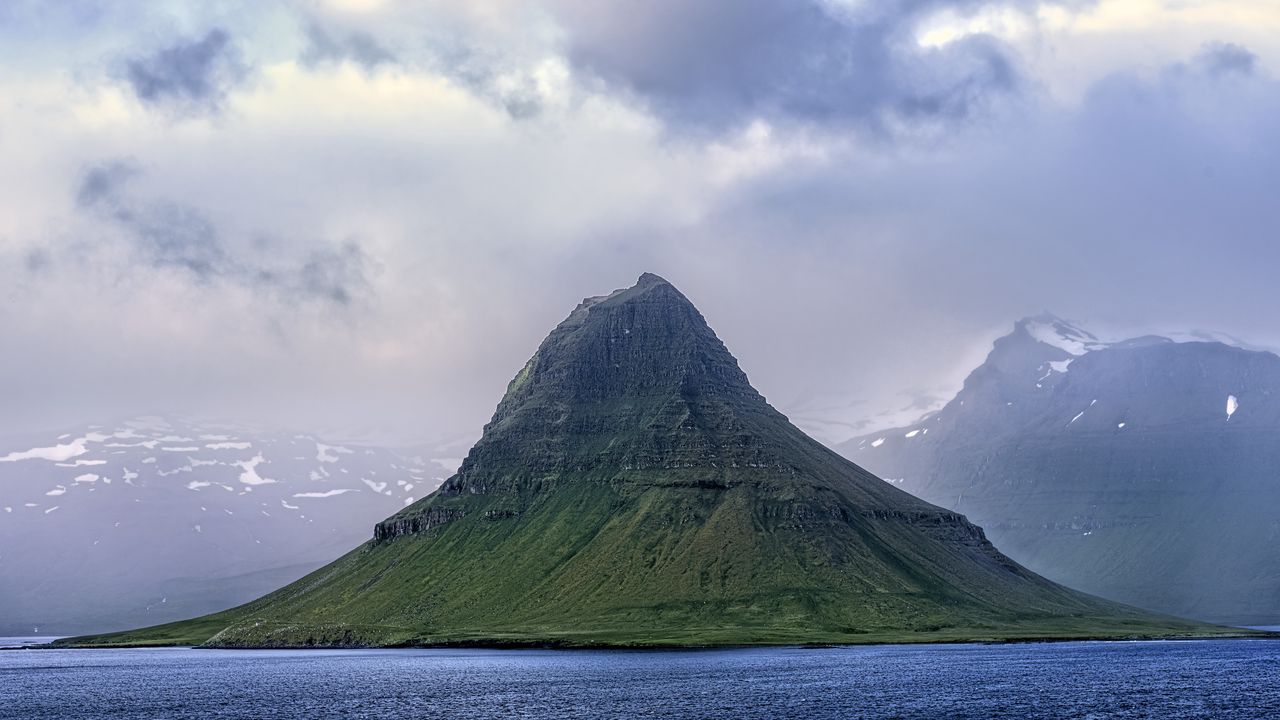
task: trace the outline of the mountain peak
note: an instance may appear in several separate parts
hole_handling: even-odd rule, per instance
[[[1071,325],[1070,322],[1055,314],[1046,310],[1038,314],[1025,316],[1016,322],[1017,325],[1022,325],[1034,323],[1049,324],[1060,324]]]
[[[687,306],[692,313],[698,314],[692,303],[671,283],[665,279],[655,274],[646,272],[640,275],[635,284],[630,287],[617,290],[610,294],[596,299],[601,303],[612,301],[618,303],[634,302],[643,298],[648,302],[660,299],[675,304]]]
[[[586,297],[560,325],[557,330],[577,327],[584,322],[593,308],[607,304],[621,304],[635,302],[643,297],[650,301],[656,296],[652,295],[655,291],[662,294],[663,299],[676,302],[668,304],[686,305],[697,314],[691,303],[670,283],[658,275],[646,272],[641,275],[635,284],[629,287],[617,289],[606,295]]]
[[[1048,312],[1023,318],[1015,324],[1014,335],[1024,334],[1034,341],[1059,349],[1072,356],[1082,355],[1088,351],[1105,347],[1105,343],[1101,342],[1098,337],[1074,324]]]
[[[668,281],[656,274],[648,272],[644,272],[639,277],[635,286],[633,287],[641,287],[662,284],[671,285]]]
[[[691,302],[670,283],[656,275],[645,272],[634,286],[585,301],[551,332],[511,382],[482,437],[465,460],[456,477],[446,483],[446,490],[468,487],[494,466],[521,466],[522,472],[534,474],[610,466],[614,469],[665,467],[701,468],[731,458],[755,464],[767,462],[759,438],[763,431],[742,434],[742,427],[765,417],[771,422],[787,423],[754,389],[734,358]]]

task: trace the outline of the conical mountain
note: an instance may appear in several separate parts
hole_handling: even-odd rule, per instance
[[[646,273],[634,287],[584,301],[550,334],[512,381],[484,433],[458,470],[438,491],[376,526],[374,539],[312,575],[248,605],[188,622],[86,640],[93,643],[203,643],[221,646],[277,646],[481,643],[648,644],[774,643],[1089,636],[1155,636],[1206,632],[1206,627],[1148,614],[1068,590],[1020,567],[997,551],[964,516],[927,504],[885,483],[804,435],[754,390],[734,359],[691,303],[667,281]]]

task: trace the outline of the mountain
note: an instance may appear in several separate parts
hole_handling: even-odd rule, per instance
[[[238,605],[295,579],[336,558],[364,540],[369,525],[433,490],[459,461],[426,459],[426,452],[325,442],[310,435],[268,433],[192,421],[146,417],[0,440],[0,634],[94,632],[174,620]]]
[[[482,437],[441,489],[376,525],[373,538],[339,560],[260,600],[205,618],[111,636],[74,639],[76,644],[207,644],[213,646],[328,646],[475,643],[633,645],[905,641],[985,638],[1145,636],[1200,632],[1205,627],[1148,614],[1072,591],[1033,574],[1002,555],[960,514],[927,504],[876,478],[805,435],[766,402],[692,304],[666,280],[646,273],[634,287],[584,301],[554,329],[509,385]]]
[[[1111,599],[1175,615],[1242,624],[1280,623],[1280,409],[1280,357],[1219,342],[1178,342],[1155,335],[1108,343],[1052,315],[1019,320],[1010,334],[997,340],[987,360],[969,376],[960,392],[943,409],[908,426],[858,437],[836,449],[912,494],[964,514],[985,528],[993,542],[1021,564],[1058,582]]]

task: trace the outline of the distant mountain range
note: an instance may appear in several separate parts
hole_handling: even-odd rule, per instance
[[[429,449],[398,449],[327,442],[310,435],[259,433],[239,428],[152,417],[70,429],[64,433],[4,439],[0,445],[0,634],[67,633],[104,630],[182,618],[235,605],[296,578],[364,542],[376,522],[436,488],[461,459],[431,458]]]
[[[663,279],[647,273],[632,287],[586,300],[555,328],[511,381],[481,439],[440,489],[381,522],[367,543],[324,568],[255,602],[203,618],[108,636],[68,640],[70,644],[205,644],[222,647],[345,646],[475,643],[639,646],[950,640],[985,638],[1144,637],[1224,632],[1109,602],[1054,584],[1007,559],[965,518],[897,490],[805,435],[764,400],[691,302]]]
[[[1176,615],[1225,622],[1272,624],[1280,620],[1280,357],[1229,341],[1181,341],[1153,335],[1108,343],[1058,317],[1046,315],[1019,320],[1010,334],[997,340],[986,361],[969,375],[961,391],[942,409],[904,427],[863,435],[836,447],[843,454],[902,489],[963,514],[986,529],[991,540],[1014,559],[1051,579],[1101,596]]]

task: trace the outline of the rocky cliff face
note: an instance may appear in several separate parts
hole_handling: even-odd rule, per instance
[[[397,516],[379,523],[375,526],[374,541],[385,541],[399,536],[425,532],[433,528],[461,518],[466,515],[466,511],[459,508],[444,508],[432,507],[420,512],[405,516]],[[496,517],[490,510],[490,517]]]
[[[400,534],[403,529],[438,524],[427,520],[415,524],[411,518],[467,496],[505,497],[511,505],[505,512],[517,512],[540,493],[548,491],[567,474],[591,476],[602,482],[652,482],[658,472],[662,483],[724,489],[743,482],[775,482],[778,475],[795,476],[802,472],[797,449],[813,453],[810,440],[797,430],[753,388],[735,360],[696,309],[673,285],[648,273],[632,288],[584,301],[548,337],[512,381],[482,437],[433,499],[420,502],[378,526],[377,536],[384,539]],[[891,502],[916,504],[906,495],[889,500],[877,483],[868,483],[863,501],[876,508]]]
[[[647,274],[633,288],[583,302],[546,340],[510,385],[483,435],[448,488],[465,487],[471,479],[495,470],[504,474],[517,465],[523,473],[582,471],[601,467],[660,468],[707,468],[718,460],[752,462],[751,450],[760,440],[747,433],[731,408],[772,413],[693,305],[668,283]]]
[[[970,375],[961,392],[943,410],[914,424],[857,438],[838,449],[903,489],[967,515],[986,528],[993,541],[1013,558],[1048,577],[1099,595],[1174,614],[1224,621],[1269,624],[1280,620],[1280,482],[1280,357],[1216,342],[1177,342],[1157,336],[1106,344],[1054,317],[1020,320],[1011,334],[997,341],[987,361]]]

